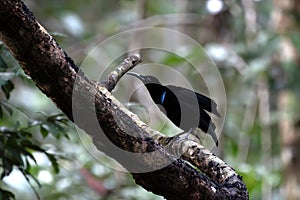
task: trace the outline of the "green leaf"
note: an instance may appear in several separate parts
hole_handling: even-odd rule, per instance
[[[49,121],[47,122],[46,123],[48,128],[49,126],[49,132],[51,132],[51,133],[55,138],[59,139],[61,135],[61,133],[65,133],[63,132],[65,131],[63,127],[59,125],[54,122]]]
[[[22,153],[22,148],[23,147],[19,146],[14,145],[13,148],[10,148],[6,150],[6,158],[5,162],[6,164],[4,165],[9,166],[11,165],[11,167],[14,165],[19,166],[23,166],[24,164],[23,160],[21,156],[22,156],[21,151]]]
[[[8,80],[10,81],[7,81],[3,86],[2,84],[1,88],[4,93],[6,97],[6,99],[9,99],[10,95],[10,93],[14,88],[14,83],[13,85],[12,81]]]
[[[19,170],[23,175],[27,182],[30,186],[34,192],[38,200],[39,199],[40,199],[39,195],[35,188],[34,187],[31,183],[29,179],[30,176],[37,184],[39,188],[40,186],[41,188],[41,185],[38,180],[27,171],[26,170],[22,168],[18,168]]]
[[[69,121],[63,113],[59,113],[59,114],[52,115],[48,117],[47,116],[47,121],[46,123],[50,129],[50,131],[53,135],[55,137],[58,139],[62,136],[66,137],[68,140],[69,138],[67,134],[67,131],[65,127],[68,125]]]
[[[55,156],[51,154],[46,153],[47,156],[51,163],[55,173],[57,173],[55,174],[59,173],[59,165]]]
[[[34,164],[37,164],[37,162],[32,153],[26,150],[23,152],[24,156],[27,156],[36,163]],[[30,167],[30,165],[27,165],[27,167]],[[27,161],[26,160],[26,162],[27,162]]]
[[[65,114],[61,113],[57,114],[56,114],[48,117],[47,120],[48,121],[53,122],[58,121],[62,123],[67,124],[68,120],[69,121],[66,117]]]
[[[6,190],[4,190],[0,188],[0,199],[7,200],[14,200],[15,198],[14,194]]]
[[[50,130],[48,126],[46,124],[42,124],[40,127],[40,131],[42,135],[44,138],[48,136]]]
[[[12,172],[13,166],[8,160],[4,160],[4,158],[2,162],[3,162],[2,166],[3,164],[3,172],[1,174],[1,179],[2,179],[6,176],[7,176]]]
[[[0,70],[1,72],[3,68],[5,70],[8,69],[8,66],[2,57],[0,55]]]
[[[4,110],[11,116],[13,113],[13,109],[4,103],[3,104],[0,100],[0,109],[1,111],[0,112],[2,112],[0,115],[0,117],[4,117],[3,116],[3,110]],[[1,115],[2,113],[2,116]]]

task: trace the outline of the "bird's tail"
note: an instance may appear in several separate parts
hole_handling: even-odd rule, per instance
[[[197,98],[199,105],[201,108],[210,112],[219,117],[221,117],[221,116],[217,109],[217,105],[215,101],[204,95],[199,93],[196,93]]]

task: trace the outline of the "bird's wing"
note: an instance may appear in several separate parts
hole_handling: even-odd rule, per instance
[[[219,117],[221,117],[221,116],[217,109],[217,105],[215,101],[206,96],[188,89],[182,87],[169,85],[165,87],[167,87],[175,94],[179,97],[176,98],[180,99],[184,99],[184,102],[194,104],[197,99],[200,109],[202,109],[208,111],[214,114]]]
[[[181,105],[182,106],[187,109],[189,113],[186,114],[191,115],[195,115],[195,114],[200,116],[198,127],[203,131],[209,134],[213,139],[216,144],[218,144],[217,136],[216,135],[215,130],[216,126],[215,125],[212,121],[211,116],[206,112],[210,112],[220,117],[220,115],[218,111],[217,110],[217,104],[211,99],[210,98],[198,93],[196,93],[188,89],[176,86],[165,86],[169,89],[175,94],[178,100]],[[198,101],[199,107],[198,111],[197,108],[195,111],[195,103],[196,105]]]

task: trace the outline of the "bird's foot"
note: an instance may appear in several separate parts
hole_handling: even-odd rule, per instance
[[[172,142],[176,141],[185,140],[191,140],[198,143],[202,144],[202,141],[200,137],[198,135],[200,134],[194,133],[194,129],[192,128],[187,132],[183,132],[179,133],[176,135],[172,137],[169,137],[165,138],[164,142],[163,143],[167,145]]]
[[[201,138],[201,132],[199,132],[199,129],[195,128],[191,128],[187,134],[187,139],[189,139],[200,144],[203,144],[203,140]]]
[[[212,141],[210,140],[206,141],[207,136],[210,135],[213,140],[215,145],[218,146],[218,140],[214,131],[215,130],[210,130],[208,131],[210,132],[206,133],[197,128],[193,128],[188,132],[191,132],[189,133],[195,137],[193,138],[196,138],[198,140],[199,144],[203,145],[205,143],[209,141]]]

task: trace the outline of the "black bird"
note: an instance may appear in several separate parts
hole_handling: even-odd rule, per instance
[[[174,124],[182,129],[187,132],[191,130],[191,128],[199,128],[206,133],[211,135],[211,136],[218,147],[218,140],[215,131],[215,126],[207,112],[212,113],[219,117],[222,117],[217,110],[217,105],[215,101],[203,95],[188,89],[181,87],[170,85],[165,86],[161,84],[157,78],[153,76],[145,76],[131,72],[126,73],[133,76],[134,76],[141,80],[149,92],[151,97],[156,104],[158,104],[160,109]]]

